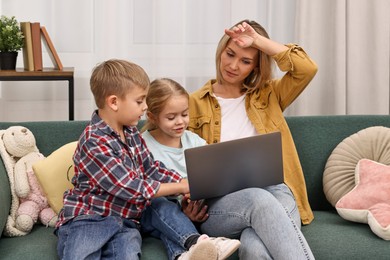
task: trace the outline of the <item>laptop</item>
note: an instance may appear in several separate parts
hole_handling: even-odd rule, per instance
[[[284,182],[282,154],[281,132],[273,132],[234,140],[187,149],[184,151],[191,199],[198,200],[222,196],[243,189],[253,187],[258,187],[262,188],[271,185],[279,184]]]

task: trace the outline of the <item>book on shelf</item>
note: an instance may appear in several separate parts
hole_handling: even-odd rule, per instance
[[[45,46],[48,53],[53,64],[56,69],[61,70],[63,69],[63,66],[61,61],[56,50],[52,41],[45,27],[46,26],[41,26],[41,32],[42,40]]]
[[[24,36],[24,45],[22,49],[23,54],[24,68],[25,70],[30,71],[34,71],[33,51],[32,48],[32,42],[31,27],[30,22],[21,22],[20,25],[22,31]]]
[[[42,50],[41,37],[40,22],[30,22],[31,26],[32,44],[33,54],[34,66],[34,70],[36,71],[40,71],[43,69]]]

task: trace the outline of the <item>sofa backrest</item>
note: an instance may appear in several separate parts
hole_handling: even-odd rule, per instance
[[[340,116],[311,116],[287,117],[286,119],[292,133],[298,152],[304,173],[310,202],[313,210],[328,210],[333,208],[324,195],[322,184],[322,178],[325,165],[329,156],[335,147],[343,140],[349,136],[365,128],[372,126],[381,126],[390,127],[390,116],[386,115],[364,115],[348,116],[342,115]],[[65,144],[77,140],[89,121],[47,121],[45,122],[0,122],[0,129],[6,129],[11,126],[16,125],[24,126],[31,130],[36,138],[37,146],[42,154],[46,156],[50,155],[53,151]],[[10,208],[11,196],[7,174],[2,161],[0,164],[0,230],[1,234],[5,224]],[[141,121],[137,127],[141,128],[145,121]]]
[[[337,145],[346,138],[359,131],[368,127],[375,126],[381,126],[390,127],[390,115],[341,115],[339,116],[311,116],[287,117],[286,119],[292,133],[294,141],[298,151],[299,156],[305,177],[308,193],[310,203],[313,210],[327,210],[334,208],[327,200],[323,191],[322,180],[324,169],[329,156]]]

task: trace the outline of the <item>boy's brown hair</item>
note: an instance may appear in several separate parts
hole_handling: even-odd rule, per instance
[[[150,84],[149,78],[143,68],[136,64],[125,60],[115,59],[110,59],[99,64],[93,69],[90,81],[90,87],[94,97],[96,105],[100,109],[104,107],[106,97],[110,95],[115,95],[120,98],[124,98],[129,88],[136,86],[146,89]]]

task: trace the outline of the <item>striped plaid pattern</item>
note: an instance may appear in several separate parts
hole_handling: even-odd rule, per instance
[[[89,124],[81,136],[74,156],[75,174],[72,180],[74,188],[65,192],[64,197],[64,206],[59,215],[58,227],[77,216],[96,214],[104,216],[114,215],[137,221],[140,217],[144,208],[149,204],[151,199],[159,189],[161,183],[178,182],[182,179],[178,173],[167,169],[162,162],[154,160],[143,139],[136,127],[124,127],[126,143],[122,142],[119,135],[99,117],[95,111]]]

